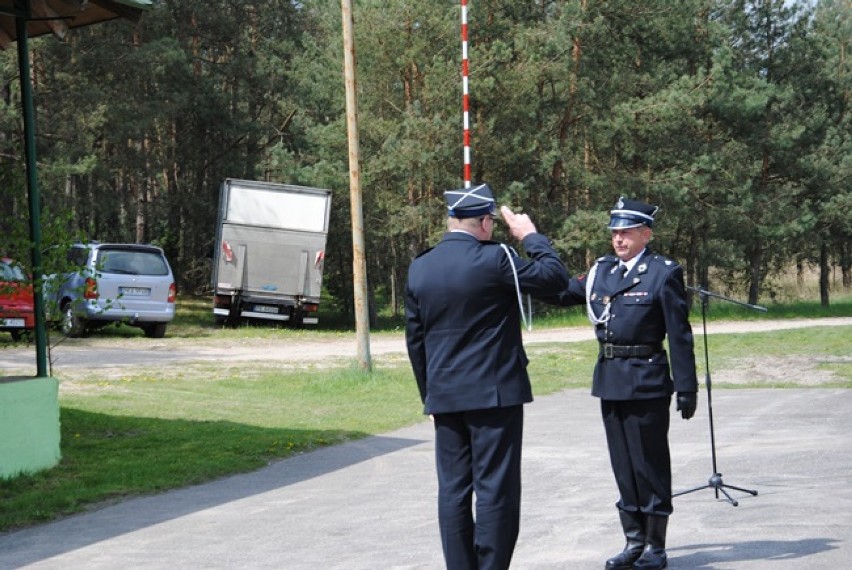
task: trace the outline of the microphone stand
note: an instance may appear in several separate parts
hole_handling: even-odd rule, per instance
[[[709,363],[706,316],[706,309],[709,297],[714,297],[756,310],[767,311],[765,307],[741,302],[700,288],[687,286],[686,289],[699,293],[701,301],[701,307],[704,344],[705,369],[706,373],[705,380],[707,392],[707,401],[709,417],[713,474],[706,485],[699,486],[671,495],[675,497],[703,489],[712,488],[715,492],[715,496],[718,500],[720,491],[734,507],[738,506],[738,502],[725,489],[730,488],[757,496],[757,491],[725,484],[722,478],[722,474],[718,472],[715,439],[712,405],[712,387]]]

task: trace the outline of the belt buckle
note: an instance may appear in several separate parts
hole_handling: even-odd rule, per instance
[[[609,343],[604,343],[603,348],[604,358],[609,359],[613,359],[614,357],[613,348],[613,344]]]

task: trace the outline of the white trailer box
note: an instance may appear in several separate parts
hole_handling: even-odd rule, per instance
[[[331,190],[265,182],[226,179],[221,186],[212,277],[214,296],[213,313],[217,322],[236,325],[243,319],[260,319],[291,322],[296,325],[317,324],[322,281],[324,255],[329,223],[331,200]]]

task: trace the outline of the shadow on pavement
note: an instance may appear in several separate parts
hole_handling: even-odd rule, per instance
[[[759,540],[744,542],[714,543],[689,545],[668,549],[669,557],[676,557],[678,568],[689,568],[694,570],[713,569],[715,564],[744,562],[758,560],[766,561],[779,560],[789,560],[811,556],[823,552],[839,548],[839,541],[831,538],[812,538],[807,539],[784,541],[775,541]]]

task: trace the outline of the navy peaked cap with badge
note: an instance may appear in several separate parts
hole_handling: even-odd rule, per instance
[[[446,191],[444,194],[447,205],[449,216],[455,218],[469,218],[495,213],[495,199],[489,186],[485,183],[472,187]]]
[[[609,230],[622,229],[626,229],[646,225],[649,227],[653,226],[654,218],[659,208],[640,201],[628,199],[621,197],[610,212],[610,221],[608,227]]]

